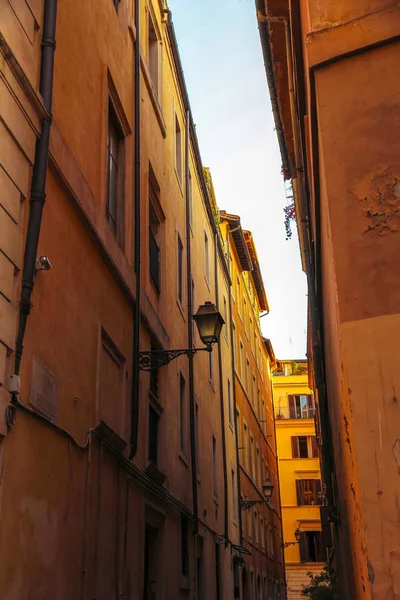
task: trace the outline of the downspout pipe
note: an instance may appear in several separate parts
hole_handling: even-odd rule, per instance
[[[135,1],[135,20],[136,32],[134,65],[135,63],[134,92],[134,205],[134,267],[136,278],[133,332],[132,375],[131,414],[130,460],[135,456],[138,446],[139,397],[140,391],[140,374],[139,363],[140,341],[140,324],[141,264],[141,229],[140,225],[141,205],[141,196],[140,192],[141,184],[140,170],[141,166],[141,136],[140,127],[141,123],[140,116],[140,28],[140,1]]]
[[[190,113],[187,109],[186,114],[185,145],[185,191],[186,213],[186,248],[187,270],[187,312],[188,316],[187,323],[188,348],[193,348],[193,323],[192,319],[193,311],[192,284],[191,255],[190,204],[189,158]],[[188,356],[189,383],[189,404],[190,438],[192,481],[193,509],[193,527],[192,532],[194,536],[198,533],[198,500],[197,477],[196,435],[196,422],[194,388],[194,373],[193,356]]]
[[[45,0],[44,8],[43,27],[41,46],[40,80],[39,89],[47,115],[42,119],[40,136],[36,143],[35,153],[30,194],[30,206],[24,256],[18,330],[16,346],[15,374],[19,376],[23,349],[23,344],[27,321],[31,307],[31,298],[34,287],[35,268],[44,206],[46,197],[46,185],[52,117],[52,104],[53,90],[56,24],[57,14],[57,0]]]
[[[225,547],[228,547],[229,527],[228,500],[228,487],[227,464],[226,441],[225,416],[224,397],[224,385],[223,376],[222,355],[221,342],[217,344],[218,348],[219,389],[220,395],[220,408],[221,430],[221,438],[223,465],[224,504],[224,529]],[[219,291],[218,268],[218,257],[217,253],[218,243],[218,235],[216,231],[214,234],[214,269],[216,305],[218,311],[219,309]]]
[[[235,378],[235,353],[233,328],[232,309],[232,293],[231,289],[232,283],[229,289],[229,321],[231,345],[231,366],[232,388],[232,393],[234,409],[235,444],[236,450],[236,462],[237,484],[237,493],[238,511],[239,525],[240,545],[243,546],[243,524],[242,513],[240,507],[241,491],[240,468],[239,444],[237,414],[237,404]],[[233,229],[227,230],[227,237],[226,235],[227,245],[228,267],[229,273],[231,268],[230,257],[230,234],[231,234],[242,226],[239,226]]]
[[[309,228],[309,215],[303,216],[299,213],[306,267],[306,271],[309,294],[310,310],[312,325],[312,335],[314,352],[316,356],[316,377],[319,389],[323,390],[323,394],[325,397],[325,379],[323,365],[323,352],[319,334],[321,327],[315,289],[316,280],[310,245]],[[290,25],[287,18],[279,16],[270,17],[257,12],[258,22],[273,23],[280,23],[284,24],[290,106],[292,124],[296,172],[300,184],[298,189],[302,197],[304,193],[304,166],[300,161],[302,153],[297,127],[298,120],[297,118],[293,64],[291,49]],[[332,500],[333,494],[331,478],[332,465],[328,452],[322,452],[322,468],[328,497]],[[326,440],[331,440],[329,420],[329,409],[320,403],[321,418]],[[299,204],[302,212],[307,203],[302,199]]]

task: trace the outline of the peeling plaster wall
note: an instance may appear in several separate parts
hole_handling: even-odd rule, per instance
[[[400,482],[399,467],[400,451],[398,390],[400,383],[398,364],[400,330],[398,268],[400,252],[399,171],[400,93],[397,76],[400,43],[393,43],[340,61],[315,72],[319,132],[323,293],[327,382],[339,492],[343,561],[352,561],[355,585],[355,597],[347,590],[347,598],[400,599]]]

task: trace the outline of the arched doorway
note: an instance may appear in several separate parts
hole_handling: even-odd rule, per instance
[[[249,588],[247,571],[245,567],[243,567],[242,570],[242,594],[243,600],[250,600],[249,593]]]

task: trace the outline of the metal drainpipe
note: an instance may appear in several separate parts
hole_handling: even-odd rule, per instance
[[[133,360],[132,369],[131,423],[130,452],[129,458],[131,459],[135,456],[138,446],[139,395],[140,391],[140,375],[139,362],[140,340],[140,314],[141,272],[141,251],[140,204],[141,200],[140,187],[141,182],[140,173],[141,160],[140,153],[141,149],[140,112],[140,1],[135,1],[135,24],[136,28],[135,53],[134,104],[135,102],[134,115],[134,199],[135,204],[134,213],[135,222],[134,227],[134,234],[135,238],[134,249],[134,268],[136,276],[136,288],[134,314],[133,346],[132,359]]]
[[[236,448],[236,461],[237,483],[237,494],[239,526],[240,540],[240,545],[243,546],[243,525],[242,514],[240,506],[241,493],[240,474],[239,442],[238,435],[237,410],[235,377],[235,354],[233,330],[232,309],[232,297],[231,286],[229,292],[229,321],[231,345],[231,362],[232,384],[232,389],[234,409],[235,442]],[[239,227],[227,231],[227,237],[226,235],[227,245],[228,268],[230,274],[230,252],[229,235],[233,233],[235,230],[241,228]]]
[[[228,547],[229,526],[228,528],[228,486],[227,467],[226,444],[225,418],[224,403],[224,393],[223,378],[222,357],[221,342],[217,344],[218,348],[219,387],[220,395],[220,407],[221,429],[221,442],[222,446],[223,468],[224,494],[224,529],[225,547]],[[219,293],[218,270],[217,243],[218,245],[218,233],[214,232],[214,269],[216,306],[219,311]]]
[[[187,109],[186,114],[185,147],[185,190],[186,212],[186,247],[187,269],[187,312],[188,316],[187,323],[188,348],[193,348],[193,325],[192,321],[193,309],[192,286],[191,255],[190,207],[189,184],[189,141],[190,113]],[[190,440],[192,483],[193,507],[193,537],[198,533],[198,501],[197,478],[196,436],[196,423],[194,389],[194,372],[193,357],[188,357],[189,381],[189,400],[190,422]]]
[[[325,387],[321,343],[318,336],[320,329],[319,314],[314,289],[315,279],[314,275],[315,271],[312,260],[309,239],[309,217],[301,218],[301,226],[303,234],[305,261],[308,266],[306,273],[309,293],[310,307],[310,312],[312,323],[312,331],[314,351],[318,356],[316,362],[316,378],[320,383],[325,395]],[[288,79],[290,106],[293,133],[293,137],[295,156],[295,164],[300,183],[299,189],[302,196],[304,192],[304,183],[303,178],[304,170],[304,166],[299,163],[299,157],[302,153],[301,151],[297,128],[297,117],[295,95],[295,85],[293,71],[293,64],[291,52],[291,41],[289,21],[286,17],[269,17],[259,12],[257,14],[257,20],[268,23],[275,22],[283,24],[285,29],[285,36],[286,52],[288,71]],[[329,498],[333,503],[333,496],[332,483],[330,473],[334,468],[325,452],[322,455],[322,470],[325,475],[324,480]],[[321,417],[325,416],[321,424],[325,431],[326,439],[331,440],[329,412],[325,406],[320,404]],[[301,204],[307,204],[303,201]]]
[[[50,132],[52,120],[52,99],[53,91],[55,42],[57,10],[57,0],[45,0],[43,22],[43,31],[41,45],[40,83],[39,88],[47,114],[42,120],[40,136],[36,143],[30,195],[30,205],[29,218],[25,246],[19,314],[19,320],[16,347],[15,374],[19,376],[27,320],[31,310],[31,298],[34,287],[35,267],[42,219],[42,215],[46,197],[46,184],[50,139]]]

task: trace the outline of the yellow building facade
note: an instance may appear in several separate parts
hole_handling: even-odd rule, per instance
[[[325,552],[323,548],[319,505],[322,494],[320,468],[314,418],[315,407],[312,392],[309,387],[307,367],[306,361],[296,361],[284,360],[278,362],[278,369],[272,378],[275,416],[283,528],[283,536],[288,600],[300,600],[302,587],[310,581],[307,572],[320,573],[325,562]]]

